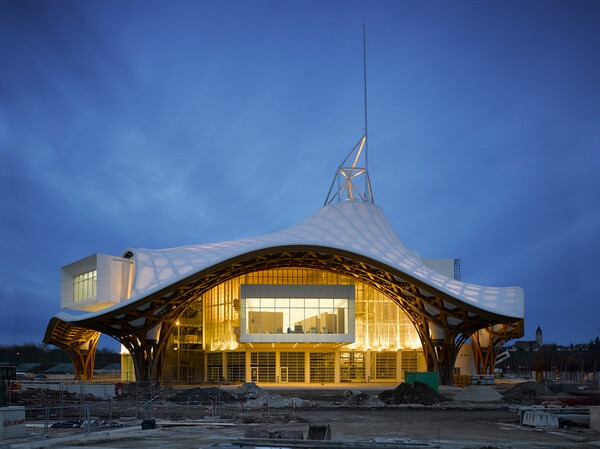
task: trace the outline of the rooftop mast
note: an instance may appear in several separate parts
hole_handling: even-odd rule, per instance
[[[338,168],[332,182],[326,199],[324,205],[330,204],[334,202],[350,201],[374,203],[368,171],[367,142],[367,90],[366,67],[366,28],[363,21],[363,67],[364,89],[364,135],[355,146]],[[337,190],[333,189],[337,181]]]
[[[364,92],[364,126],[365,148],[365,169],[368,169],[368,138],[367,105],[367,80],[366,47],[366,26],[363,17],[363,70]]]

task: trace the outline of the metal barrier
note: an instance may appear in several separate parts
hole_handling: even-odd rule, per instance
[[[162,387],[154,382],[133,382],[125,384],[119,383],[104,384],[93,382],[34,382],[12,381],[7,384],[7,404],[25,406],[27,419],[61,420],[68,418],[88,420],[90,409],[93,416],[112,420],[115,413],[119,418],[126,416],[136,420],[154,418],[159,400],[164,400],[160,393]]]

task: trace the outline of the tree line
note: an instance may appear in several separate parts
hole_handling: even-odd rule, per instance
[[[587,344],[575,345],[570,345],[564,348],[559,347],[555,344],[545,345],[536,353],[533,359],[533,370],[538,371],[580,372],[595,372],[600,370],[600,338],[596,337]]]
[[[16,345],[0,345],[0,355],[2,356],[6,355],[29,354],[63,353],[63,350],[55,346],[46,344],[44,343],[38,344],[31,342],[25,342],[27,343]],[[114,353],[116,352],[107,348],[97,349],[97,353],[105,354]]]

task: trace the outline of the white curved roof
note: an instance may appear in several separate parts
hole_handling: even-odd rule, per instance
[[[524,318],[524,293],[521,287],[495,287],[474,285],[452,279],[426,266],[418,253],[407,248],[395,233],[379,207],[373,203],[351,201],[330,204],[321,208],[312,216],[300,224],[278,232],[245,239],[156,250],[140,248],[126,250],[133,252],[135,259],[135,274],[131,297],[126,302],[134,301],[204,269],[231,258],[258,250],[281,246],[300,245],[313,245],[343,250],[374,259],[424,282],[434,288],[466,303],[494,313],[517,318]],[[122,307],[123,303],[110,308]]]

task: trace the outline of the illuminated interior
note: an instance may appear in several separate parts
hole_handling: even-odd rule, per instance
[[[421,342],[413,325],[406,315],[392,300],[370,286],[349,277],[319,270],[290,268],[259,271],[229,280],[206,292],[188,307],[176,322],[167,345],[162,381],[169,382],[319,382],[402,381],[404,371],[424,370]]]
[[[80,301],[96,297],[97,295],[97,270],[93,270],[88,272],[77,275],[73,277],[73,298],[74,302]]]
[[[319,342],[326,343],[341,342],[350,343],[354,342],[354,322],[355,316],[354,285],[250,285],[244,284],[240,286],[241,294],[241,313],[240,317],[241,335],[240,341],[244,343],[273,342]]]

